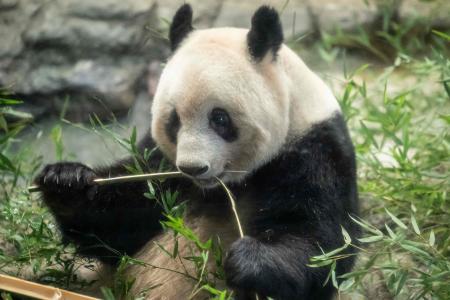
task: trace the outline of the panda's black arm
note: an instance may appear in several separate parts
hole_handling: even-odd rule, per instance
[[[321,254],[320,246],[325,252],[343,245],[339,224],[332,224],[325,221],[320,224],[311,222],[274,222],[275,217],[265,221],[258,230],[250,230],[247,236],[233,243],[226,258],[225,271],[228,285],[237,290],[249,292],[276,299],[330,299],[333,293],[331,282],[323,288],[328,272],[327,268],[313,268],[308,266],[310,257]],[[353,259],[340,260],[337,267],[337,275],[349,271],[353,263]],[[306,228],[303,232],[299,227]]]
[[[120,256],[124,254],[131,255],[141,248],[150,238],[160,232],[161,208],[158,203],[143,196],[149,190],[146,182],[123,183],[98,186],[92,183],[92,179],[106,177],[123,175],[129,173],[127,166],[132,166],[135,160],[130,158],[106,167],[92,169],[79,163],[62,162],[46,166],[36,179],[42,191],[43,200],[52,212],[61,230],[64,242],[72,242],[76,245],[80,254],[98,258],[107,263],[115,263]],[[159,150],[154,150],[148,161],[140,163],[144,171],[156,171],[163,156]],[[139,149],[142,154],[145,148],[151,150],[154,146],[154,142],[148,136],[139,145]],[[163,185],[165,190],[170,185],[176,184],[175,180],[166,180]]]
[[[252,197],[255,207],[252,214],[246,218],[244,228],[248,236],[235,242],[231,247],[225,265],[228,284],[236,290],[254,292],[277,299],[331,299],[334,290],[330,283],[323,287],[328,271],[326,268],[312,268],[307,266],[310,257],[321,254],[321,249],[328,251],[343,245],[341,225],[348,231],[353,238],[358,237],[358,231],[349,218],[349,214],[358,214],[356,183],[355,161],[353,147],[342,119],[338,117],[315,127],[295,145],[291,145],[289,152],[284,153],[256,173],[249,181],[257,190]],[[346,259],[337,263],[337,275],[350,270],[354,259]]]

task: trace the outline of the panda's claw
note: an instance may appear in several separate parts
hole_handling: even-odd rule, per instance
[[[36,178],[35,182],[38,184],[43,192],[56,192],[62,194],[71,193],[77,191],[83,191],[92,186],[92,182],[95,175],[94,171],[88,167],[78,163],[68,163],[59,163],[47,165]]]

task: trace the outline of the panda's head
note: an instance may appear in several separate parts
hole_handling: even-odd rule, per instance
[[[252,26],[250,30],[231,28],[221,28],[202,30],[194,30],[192,26],[192,8],[186,4],[181,7],[175,15],[170,30],[170,41],[174,53],[164,69],[153,101],[152,112],[152,136],[160,148],[179,170],[194,178],[199,185],[206,188],[215,186],[217,182],[214,177],[218,177],[227,182],[238,182],[276,155],[285,142],[288,130],[289,110],[288,96],[284,75],[277,61],[277,53],[282,46],[283,36],[278,14],[271,8],[264,6],[257,10],[252,19]],[[230,170],[246,171],[247,173],[225,173]]]

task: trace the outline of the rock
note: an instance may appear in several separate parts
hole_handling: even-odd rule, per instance
[[[210,0],[206,1],[198,0],[192,0],[187,2],[192,6],[193,10],[194,17],[193,21],[195,28],[208,28],[213,26],[217,18],[222,11],[222,7],[229,1],[221,0]],[[170,22],[177,9],[187,1],[181,0],[158,0],[158,6],[159,16],[164,20]]]
[[[23,42],[21,38],[21,34],[26,28],[31,17],[44,1],[44,0],[27,1],[25,5],[18,0],[0,0],[0,79],[0,85],[1,83],[1,74],[4,69],[3,66],[8,62],[10,58],[19,54],[23,48]]]
[[[338,1],[328,0],[318,0],[320,1],[309,0],[308,4],[310,12],[315,24],[314,23],[315,28],[326,31],[333,31],[338,28],[345,30],[354,30],[360,26],[372,23],[377,18],[377,8],[373,1],[351,0],[342,0]]]
[[[251,23],[251,18],[255,11],[262,5],[269,5],[275,7],[280,13],[282,23],[286,40],[290,39],[306,33],[312,31],[312,24],[306,1],[299,0],[285,1],[278,1],[274,0],[264,1],[262,0],[250,1],[228,0],[230,1],[225,1],[220,14],[214,24],[217,27],[227,27],[229,26],[245,28],[249,28]]]
[[[80,0],[39,0],[33,1],[17,0],[16,6],[9,10],[0,12],[0,23],[8,25],[0,28],[1,39],[8,42],[0,44],[0,86],[7,86],[24,99],[34,112],[45,112],[61,108],[65,99],[69,99],[69,115],[73,114],[77,118],[85,119],[90,111],[108,115],[112,112],[123,112],[130,108],[139,92],[146,89],[144,85],[148,62],[155,58],[161,59],[167,47],[155,38],[149,28],[159,30],[160,21],[157,15],[156,5],[153,0],[104,0],[100,1]],[[108,109],[98,109],[104,106]]]
[[[0,9],[2,10],[6,10],[16,8],[18,4],[18,0],[0,0]]]
[[[39,46],[51,44],[52,47],[65,47],[70,51],[76,51],[81,48],[85,54],[86,50],[92,55],[108,52],[134,51],[143,52],[143,43],[147,38],[148,33],[145,29],[147,23],[153,21],[153,25],[157,24],[152,2],[140,0],[126,1],[127,6],[119,4],[123,2],[117,0],[97,1],[91,1],[55,0],[41,7],[38,14],[34,17],[30,23],[29,29],[24,32],[24,40],[26,44]]]
[[[450,28],[450,1],[446,0],[423,1],[415,0],[403,0],[399,6],[399,17],[404,20],[416,18],[426,18],[430,19],[432,26],[443,28]]]

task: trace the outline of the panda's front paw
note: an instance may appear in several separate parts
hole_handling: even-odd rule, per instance
[[[254,238],[250,237],[245,237],[233,243],[226,258],[224,267],[227,285],[236,291],[237,299],[253,299],[256,294],[262,299],[269,297],[277,299],[295,299],[299,296],[297,288],[300,284],[298,274],[293,273],[295,262],[284,261],[285,256],[279,250],[272,246],[261,242]]]
[[[47,202],[55,202],[54,200],[66,202],[75,199],[79,202],[93,197],[92,189],[94,188],[93,181],[96,176],[92,169],[82,164],[73,162],[63,162],[54,164],[46,165],[44,168],[36,178],[35,181],[39,186],[44,196],[44,200]],[[73,200],[72,203],[66,203],[66,205],[74,205]]]
[[[263,266],[259,257],[261,248],[260,242],[251,237],[244,237],[234,242],[231,246],[227,255],[224,266],[227,285],[236,290],[239,297],[237,298],[243,298],[251,297],[250,295],[258,293],[259,296],[268,295],[269,292],[263,284],[261,284],[264,279],[265,266]],[[241,295],[245,293],[245,297]]]

